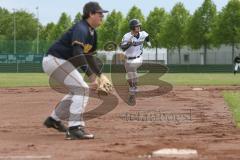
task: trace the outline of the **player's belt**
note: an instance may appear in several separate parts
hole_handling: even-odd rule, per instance
[[[127,59],[129,60],[139,58],[142,54],[142,52],[139,56],[133,57],[128,57]]]

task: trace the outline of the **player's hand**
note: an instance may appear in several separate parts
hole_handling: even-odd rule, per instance
[[[127,44],[132,45],[133,43],[132,39],[131,41],[130,39],[127,43]]]
[[[148,47],[151,47],[151,42],[147,42]]]
[[[132,35],[128,42],[128,44],[132,44],[133,42],[134,35]]]

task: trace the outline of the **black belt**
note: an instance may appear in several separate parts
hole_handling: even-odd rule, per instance
[[[139,58],[142,54],[142,52],[139,56],[133,57],[128,57],[127,59],[129,60]]]

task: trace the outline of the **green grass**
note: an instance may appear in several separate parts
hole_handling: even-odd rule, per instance
[[[148,82],[148,84],[154,83],[154,79],[157,79],[154,77],[159,77],[159,79],[167,82],[175,86],[175,85],[180,86],[206,86],[233,85],[240,85],[240,74],[235,76],[233,74],[229,73],[219,73],[221,74],[213,73],[206,73],[202,74],[196,73],[170,73],[166,74],[161,77],[160,78],[158,73],[148,74],[144,80],[144,81]],[[0,73],[0,87],[13,87],[34,86],[48,86],[48,77],[46,74],[42,73]],[[118,76],[120,75],[116,73],[112,75],[114,76]],[[110,77],[110,74],[106,74],[106,75]]]
[[[170,74],[165,74],[161,79],[170,83],[174,85],[181,85],[185,86],[194,85],[198,85],[202,86],[202,85],[206,86],[231,85],[240,85],[240,74],[238,74],[235,76],[231,73],[201,73],[203,74],[197,73],[180,73],[173,74],[175,73],[168,73]]]
[[[223,93],[224,97],[224,98],[231,110],[233,114],[233,116],[235,120],[237,127],[240,127],[240,102],[239,104],[240,98],[240,92],[228,92],[226,91]]]
[[[0,87],[20,87],[37,86],[48,86],[48,78],[46,74],[42,73],[0,73]]]

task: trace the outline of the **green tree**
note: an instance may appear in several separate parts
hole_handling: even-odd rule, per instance
[[[188,26],[188,31],[187,35],[188,39],[188,43],[195,49],[199,49],[199,48],[203,47],[204,50],[203,55],[203,63],[206,64],[206,59],[207,49],[210,48],[211,44],[213,43],[212,30],[213,30],[216,17],[216,7],[214,3],[210,0],[205,0],[202,5],[202,6],[197,9],[192,17]]]
[[[126,17],[127,18],[124,18],[121,24],[120,29],[120,33],[122,36],[126,33],[129,32],[129,21],[132,19],[139,19],[143,26],[144,29],[145,25],[145,20],[143,15],[140,9],[135,6],[133,6],[129,11]]]
[[[73,23],[75,23],[81,20],[82,18],[82,16],[80,12],[78,13],[77,13],[74,19]]]
[[[120,41],[122,37],[119,35],[120,27],[119,27],[122,21],[123,17],[124,16],[120,13],[122,12],[118,12],[114,10],[109,14],[107,15],[106,19],[103,24],[100,28],[98,34],[99,32],[99,48],[103,48],[106,43],[106,42],[111,41],[115,43],[115,44],[119,44]]]
[[[163,8],[159,8],[155,7],[153,11],[151,11],[146,20],[145,26],[146,30],[149,34],[151,43],[152,43],[152,47],[155,47],[156,49],[156,58],[157,56],[157,48],[159,48],[161,44],[162,47],[161,41],[162,43],[162,36],[163,28],[166,22],[168,16],[164,9]]]
[[[218,18],[215,30],[214,29],[215,40],[216,40],[218,44],[224,44],[231,45],[232,47],[232,59],[234,59],[235,52],[235,48],[238,43],[240,43],[240,33],[239,35],[240,27],[240,1],[238,0],[230,0],[227,5],[223,8],[218,17]]]
[[[40,52],[42,53],[46,53],[46,52],[49,47],[53,42],[52,38],[51,40],[52,34],[54,32],[55,24],[51,22],[52,23],[49,23],[45,26],[41,28],[40,33],[40,45],[39,43],[40,48]]]
[[[6,26],[5,31],[5,35],[7,39],[12,40],[13,40],[14,32],[13,33],[14,27],[13,29],[14,23],[13,19],[15,15],[16,33],[16,40],[32,40],[36,39],[37,36],[38,22],[34,15],[23,10],[19,10],[14,13],[11,14],[9,18],[7,18]]]
[[[16,40],[16,49],[17,53],[31,53],[35,51],[36,47],[36,43],[34,43],[34,39],[35,41],[37,37],[38,23],[38,21],[32,13],[29,13],[23,10],[18,10],[12,13],[11,13],[9,17],[6,17],[6,22],[7,23],[3,24],[5,29],[4,30],[5,34],[4,35],[5,39],[8,40],[8,45],[9,43],[8,49],[9,47],[8,52],[13,52],[14,41],[13,41],[15,36]],[[15,25],[15,35],[14,32],[14,23]]]
[[[163,32],[163,38],[162,42],[165,47],[170,49],[171,48],[177,48],[178,50],[179,60],[179,64],[181,64],[181,49],[185,44],[186,46],[186,30],[189,17],[189,12],[187,11],[182,3],[177,3],[173,8],[164,28],[162,34]]]
[[[51,36],[54,31],[55,25],[52,21],[51,23],[49,23],[44,27],[40,30],[40,40],[49,41],[51,41]]]
[[[11,15],[8,10],[0,7],[0,40],[6,39],[6,32],[7,28],[10,28],[10,22],[12,19]]]
[[[64,11],[61,15],[61,16],[57,24],[54,28],[54,30],[51,35],[50,40],[55,40],[59,38],[60,38],[60,36],[70,28],[72,24],[71,19],[70,15],[69,17]]]
[[[0,53],[8,53],[13,52],[13,43],[11,43],[8,41],[7,40],[8,37],[6,35],[10,33],[7,33],[7,30],[9,30],[9,28],[12,28],[12,33],[13,31],[13,26],[10,26],[10,22],[14,20],[13,19],[9,11],[6,9],[0,7]]]

